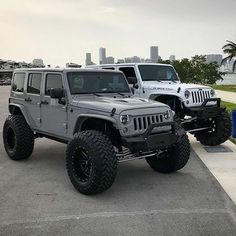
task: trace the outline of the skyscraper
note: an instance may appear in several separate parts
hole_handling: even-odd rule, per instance
[[[151,46],[150,49],[150,60],[153,62],[158,62],[158,46]]]
[[[110,56],[106,58],[106,64],[114,64],[114,57]]]
[[[91,53],[86,53],[86,58],[85,63],[86,67],[88,65],[94,65],[94,63],[92,61],[91,57]]]
[[[99,64],[105,64],[106,62],[106,48],[101,48],[103,47],[99,48]]]
[[[221,54],[209,54],[207,55],[206,56],[206,63],[217,62],[218,65],[222,65],[221,64],[223,57]]]

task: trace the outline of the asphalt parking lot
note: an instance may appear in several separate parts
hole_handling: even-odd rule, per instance
[[[156,173],[142,160],[119,164],[117,178],[111,189],[101,194],[92,196],[85,196],[75,191],[68,178],[65,168],[65,145],[44,139],[37,140],[33,154],[29,160],[17,162],[12,161],[7,157],[2,144],[2,125],[7,113],[8,87],[0,87],[0,235],[113,235],[236,235],[236,211],[235,206],[212,175],[196,155],[192,151],[190,160],[186,167],[177,173],[168,175]]]

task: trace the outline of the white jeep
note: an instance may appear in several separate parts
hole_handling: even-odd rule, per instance
[[[232,126],[230,117],[225,108],[220,107],[221,98],[217,98],[214,90],[210,87],[202,85],[181,83],[178,75],[172,65],[152,63],[123,63],[119,64],[109,64],[90,66],[89,67],[123,71],[132,89],[134,96],[146,98],[161,102],[169,105],[176,114],[176,116],[186,130],[187,131],[194,134],[198,141],[205,145],[215,146],[225,142],[230,137]]]

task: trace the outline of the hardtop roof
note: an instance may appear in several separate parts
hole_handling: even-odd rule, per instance
[[[88,68],[56,68],[17,68],[19,69],[15,69],[14,72],[93,72],[112,73],[122,73],[122,72],[111,70],[96,69]]]
[[[128,66],[143,65],[154,65],[169,66],[173,66],[170,64],[154,63],[116,63],[112,64],[105,64],[95,65],[87,66],[87,68],[92,68],[101,67],[105,67],[120,66]]]

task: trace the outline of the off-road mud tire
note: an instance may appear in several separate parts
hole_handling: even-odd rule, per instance
[[[30,157],[33,151],[34,147],[34,135],[32,131],[22,115],[10,115],[6,120],[3,127],[3,137],[4,147],[10,159],[15,160],[21,160],[26,159]]]
[[[190,145],[187,134],[184,134],[177,143],[173,145],[166,150],[158,156],[145,158],[148,164],[149,164],[151,168],[158,172],[163,173],[168,173],[175,172],[183,168],[187,163],[189,159],[190,153]]]
[[[210,133],[207,131],[202,131],[195,134],[196,139],[203,145],[214,146],[221,144],[228,140],[228,139],[231,135],[232,129],[232,125],[229,113],[227,111],[223,111],[220,115],[214,118],[212,118],[214,121],[216,126],[214,132]]]
[[[79,132],[75,134],[74,138],[68,145],[66,153],[66,166],[69,177],[74,187],[80,192],[84,194],[89,195],[99,193],[104,191],[110,188],[114,181],[116,176],[117,166],[117,158],[113,147],[109,138],[103,133],[98,131],[92,130],[85,131]],[[87,179],[85,180],[80,177],[80,173],[76,167],[75,163],[80,158],[82,154],[78,155],[78,152],[82,150],[85,155],[88,159],[90,164],[90,170]]]

